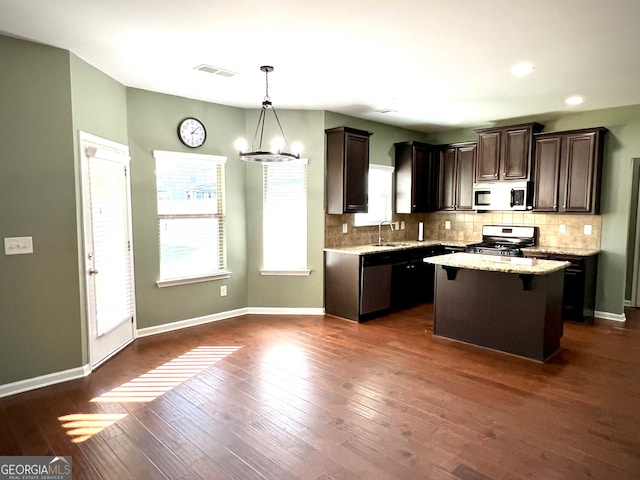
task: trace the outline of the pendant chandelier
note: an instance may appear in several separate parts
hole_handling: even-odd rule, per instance
[[[247,151],[247,145],[245,139],[239,139],[236,143],[236,147],[239,151],[239,155],[241,160],[252,162],[279,162],[288,161],[300,158],[301,145],[297,142],[293,144],[296,153],[290,153],[290,149],[281,125],[276,111],[270,99],[269,94],[268,74],[275,69],[271,66],[261,66],[260,70],[265,73],[265,79],[266,91],[260,112],[253,140],[251,146],[251,151]],[[276,137],[272,143],[269,151],[263,149],[263,141],[265,124],[268,110],[271,110],[279,128],[281,137]],[[257,148],[255,142],[258,141]]]

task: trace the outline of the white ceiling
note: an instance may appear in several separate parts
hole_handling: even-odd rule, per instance
[[[276,67],[269,77],[269,92],[275,108],[323,109],[423,131],[489,124],[494,121],[553,112],[599,109],[640,103],[640,0],[631,0],[415,0],[107,0],[0,0],[0,32],[56,46],[70,51],[127,86],[246,108],[258,108],[265,94],[264,74],[258,68],[266,64]],[[524,60],[535,64],[535,71],[526,78],[514,78],[510,72],[511,66]],[[235,77],[225,78],[193,70],[203,63],[237,72]],[[563,100],[572,94],[585,97],[583,105],[568,107]],[[379,113],[388,108],[396,112]]]

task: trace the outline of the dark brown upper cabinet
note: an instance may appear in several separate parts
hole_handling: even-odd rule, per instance
[[[533,134],[542,131],[543,125],[534,122],[525,124],[475,130],[478,134],[478,146],[475,182],[492,182],[504,180],[529,180],[531,172],[531,161],[533,141]]]
[[[540,133],[535,136],[534,181],[534,190],[533,211],[548,212],[585,213],[599,214],[600,205],[600,187],[605,135],[608,130],[603,127],[560,132]]]
[[[423,213],[436,211],[438,207],[438,179],[439,175],[438,160],[435,149],[432,145],[414,141],[395,143],[395,213]]]
[[[337,127],[325,131],[326,167],[326,212],[330,214],[355,213],[366,213],[368,209],[368,181],[369,159],[369,139],[372,133],[347,127]]]
[[[439,184],[439,210],[473,210],[473,186],[477,147],[475,141],[455,144],[444,145],[439,148],[440,177]]]

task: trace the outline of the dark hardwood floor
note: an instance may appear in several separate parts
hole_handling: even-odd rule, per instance
[[[544,364],[433,337],[431,304],[360,324],[325,316],[246,316],[138,340],[86,378],[0,399],[0,455],[72,455],[74,479],[310,479],[314,480],[347,479],[640,479],[640,311],[628,308],[626,324],[598,320],[592,325],[566,324],[561,353]]]

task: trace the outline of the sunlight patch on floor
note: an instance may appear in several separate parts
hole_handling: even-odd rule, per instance
[[[90,400],[95,403],[139,403],[150,402],[200,373],[224,358],[240,349],[240,346],[200,346],[107,392]],[[126,413],[110,414],[84,414],[80,413],[62,416],[58,418],[62,425],[67,431],[67,435],[72,436],[72,443],[81,443],[128,415]]]

